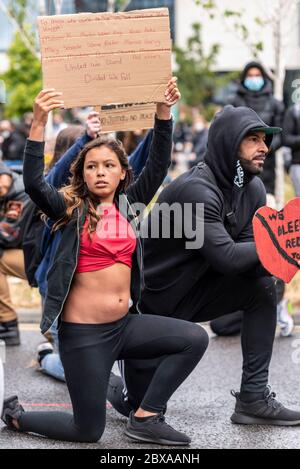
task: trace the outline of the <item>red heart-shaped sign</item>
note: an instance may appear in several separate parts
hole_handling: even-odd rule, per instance
[[[273,275],[281,279],[286,283],[290,282],[299,270],[300,254],[300,197],[292,200],[279,212],[266,206],[258,210],[255,215],[253,221],[254,237],[259,258],[264,267]]]

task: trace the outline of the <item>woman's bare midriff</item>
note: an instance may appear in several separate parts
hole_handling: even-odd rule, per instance
[[[123,263],[117,263],[103,270],[75,274],[69,294],[65,303],[62,315],[62,320],[67,322],[93,324],[97,324],[113,322],[119,320],[127,314],[129,306],[130,294],[131,269]]]

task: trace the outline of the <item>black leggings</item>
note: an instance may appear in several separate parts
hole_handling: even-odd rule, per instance
[[[163,411],[167,402],[175,391],[193,370],[205,352],[208,345],[208,336],[204,329],[199,326],[180,320],[158,316],[129,314],[120,320],[112,323],[96,325],[67,323],[62,321],[59,332],[60,353],[73,408],[74,415],[61,412],[25,412],[19,420],[20,430],[35,433],[58,440],[85,442],[95,442],[99,440],[105,428],[106,410],[106,396],[110,372],[116,359],[151,359],[161,357],[160,364],[157,368],[142,399],[141,406],[146,411],[157,413]]]

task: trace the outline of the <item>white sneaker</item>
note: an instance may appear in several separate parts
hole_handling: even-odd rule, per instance
[[[283,337],[289,337],[292,333],[294,326],[294,321],[290,314],[288,306],[289,304],[289,300],[285,299],[283,299],[277,306],[277,324],[280,328],[280,335]]]
[[[37,359],[40,365],[43,359],[47,354],[52,353],[53,353],[53,347],[51,343],[49,342],[42,342],[44,343],[40,343],[37,348]]]

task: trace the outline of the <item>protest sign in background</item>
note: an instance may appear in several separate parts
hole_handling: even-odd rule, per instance
[[[100,117],[102,128],[101,133],[113,132],[122,130],[123,131],[131,131],[139,129],[149,129],[154,127],[154,121],[156,108],[156,104],[140,104],[96,107],[95,110],[100,113]]]

